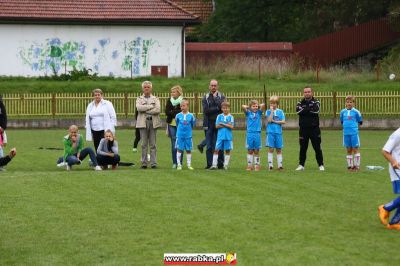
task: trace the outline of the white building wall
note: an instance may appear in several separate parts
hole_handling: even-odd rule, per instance
[[[131,77],[131,71],[133,77],[151,75],[151,65],[168,65],[168,77],[181,76],[182,72],[181,27],[177,26],[84,26],[76,25],[72,26],[64,25],[0,25],[0,35],[2,40],[0,44],[0,75],[15,76],[37,76],[52,75],[54,70],[58,74],[62,74],[75,68],[79,69],[88,68],[102,76]]]

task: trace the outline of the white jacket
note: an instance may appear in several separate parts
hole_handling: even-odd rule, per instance
[[[112,103],[110,101],[102,99],[99,104],[103,111],[104,117],[104,130],[111,130],[115,135],[115,128],[117,124],[117,122],[116,113]],[[86,112],[85,126],[86,130],[86,141],[92,141],[92,137],[90,120],[89,115],[91,111],[95,106],[95,101],[92,101],[88,106]]]

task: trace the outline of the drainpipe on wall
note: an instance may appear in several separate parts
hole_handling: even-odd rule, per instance
[[[186,26],[184,22],[183,24],[181,36],[181,77],[185,77],[185,28]]]

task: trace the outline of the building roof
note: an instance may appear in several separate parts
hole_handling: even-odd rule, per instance
[[[55,22],[98,23],[153,23],[167,24],[165,23],[179,24],[183,23],[188,24],[196,24],[200,22],[199,17],[184,9],[172,1],[166,0],[0,0],[0,22]]]
[[[186,43],[186,51],[218,51],[225,52],[230,51],[228,52],[235,51],[292,51],[292,43],[288,42],[249,42],[247,43]]]

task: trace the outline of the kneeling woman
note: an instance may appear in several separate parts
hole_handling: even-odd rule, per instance
[[[117,166],[120,161],[120,157],[118,154],[118,144],[113,135],[112,131],[110,130],[106,130],[104,136],[104,137],[100,142],[97,151],[97,161],[100,166],[104,169],[108,169],[107,168],[108,165],[112,165],[112,169],[115,170]]]
[[[71,125],[69,128],[69,134],[65,136],[63,141],[64,147],[64,156],[59,158],[57,162],[57,166],[61,167],[62,166],[66,166],[66,170],[71,170],[72,165],[81,164],[81,161],[85,159],[89,155],[90,159],[94,165],[96,170],[102,170],[97,163],[95,154],[93,150],[89,147],[83,148],[84,145],[83,140],[83,136],[78,133],[78,127],[75,125]]]

